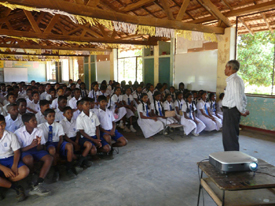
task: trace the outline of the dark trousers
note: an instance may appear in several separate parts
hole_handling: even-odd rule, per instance
[[[222,133],[223,141],[224,151],[239,151],[239,126],[241,115],[237,108],[235,107],[230,109],[228,108],[223,108],[223,122]]]

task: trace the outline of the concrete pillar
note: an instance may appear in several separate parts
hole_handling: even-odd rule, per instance
[[[225,29],[225,34],[220,36],[222,37],[218,39],[218,53],[217,72],[217,85],[216,89],[217,97],[218,97],[220,93],[224,92],[224,90],[226,86],[226,80],[227,76],[225,76],[224,72],[226,63],[230,60],[234,59],[235,49],[235,28],[231,27]]]
[[[116,80],[117,82],[117,64],[118,66],[117,61],[117,49],[113,49],[110,53],[110,80]]]
[[[154,85],[156,86],[159,81],[159,43],[158,41],[158,45],[154,46]]]

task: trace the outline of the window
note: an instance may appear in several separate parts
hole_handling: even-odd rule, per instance
[[[61,62],[61,68],[62,82],[68,82],[69,80],[69,63],[68,59],[62,59]]]
[[[141,49],[139,50],[123,51],[119,50],[118,53],[118,81],[120,82],[124,80],[128,83],[128,81],[132,81],[133,84],[135,80],[139,82],[143,81],[143,77],[142,64],[143,64],[142,59],[142,51]]]
[[[47,62],[47,81],[56,81],[56,62],[54,61],[49,61],[51,62]]]
[[[269,31],[260,32],[254,33],[254,36],[248,34],[238,35],[238,59],[241,65],[240,70],[238,73],[241,76],[245,83],[245,92],[248,93],[255,94],[274,95],[275,90],[274,85],[274,57],[275,59],[274,46],[275,48],[274,35]]]

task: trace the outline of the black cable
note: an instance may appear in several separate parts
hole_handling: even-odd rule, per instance
[[[208,157],[207,159],[205,159],[201,160],[198,164],[198,172],[199,182],[201,185],[201,178],[199,170],[199,167],[200,163],[204,162],[205,161],[209,161]],[[202,189],[203,205],[204,206],[205,204],[204,200],[204,196],[203,191],[205,190]],[[200,187],[200,189],[201,189],[201,188]]]

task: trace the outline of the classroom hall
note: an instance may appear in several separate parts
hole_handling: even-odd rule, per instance
[[[41,1],[23,0],[0,0],[0,164],[0,205],[49,205],[142,206],[241,205],[275,205],[275,162],[274,158],[275,134],[274,86],[275,82],[275,18],[275,0],[95,0],[45,0]],[[225,71],[230,60],[238,60],[240,67],[238,74],[245,84],[246,108],[251,113],[239,120],[239,151],[258,159],[248,164],[247,171],[223,173],[210,162],[210,154],[224,152],[223,137],[223,109],[222,100],[226,90],[228,78]],[[206,121],[199,114],[217,118]],[[205,101],[204,107],[198,106],[201,100]],[[256,163],[256,170],[252,168],[251,163]],[[13,165],[17,160],[18,170]]]

